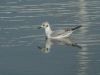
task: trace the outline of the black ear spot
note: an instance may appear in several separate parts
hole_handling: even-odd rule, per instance
[[[48,27],[48,25],[45,26]]]

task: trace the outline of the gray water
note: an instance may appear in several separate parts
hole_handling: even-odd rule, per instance
[[[0,75],[100,75],[100,0],[0,0]],[[74,27],[78,25],[82,25],[83,27],[73,33],[69,40],[66,37],[67,42],[65,41],[56,41],[56,43],[49,40],[46,41],[45,38],[44,30],[40,30],[36,28],[41,25],[42,22],[47,21],[51,24],[52,28],[57,29],[68,27]],[[44,48],[48,46],[48,49]],[[53,45],[50,44],[52,43]]]

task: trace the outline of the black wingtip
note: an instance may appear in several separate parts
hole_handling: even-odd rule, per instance
[[[82,25],[81,25],[78,26],[74,28],[71,29],[74,30],[81,28],[79,27],[82,27]]]

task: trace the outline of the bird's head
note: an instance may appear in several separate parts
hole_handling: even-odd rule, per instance
[[[41,26],[40,25],[39,30],[41,28],[45,28],[49,27],[49,23],[47,22],[43,22]]]

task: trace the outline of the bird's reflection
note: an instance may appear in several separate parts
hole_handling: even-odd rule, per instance
[[[42,46],[38,46],[39,50],[44,53],[49,53],[51,49],[52,46],[57,45],[63,45],[75,47],[79,48],[83,48],[81,46],[74,42],[73,42],[71,38],[61,38],[59,39],[47,39],[46,38],[45,43],[43,47]]]

